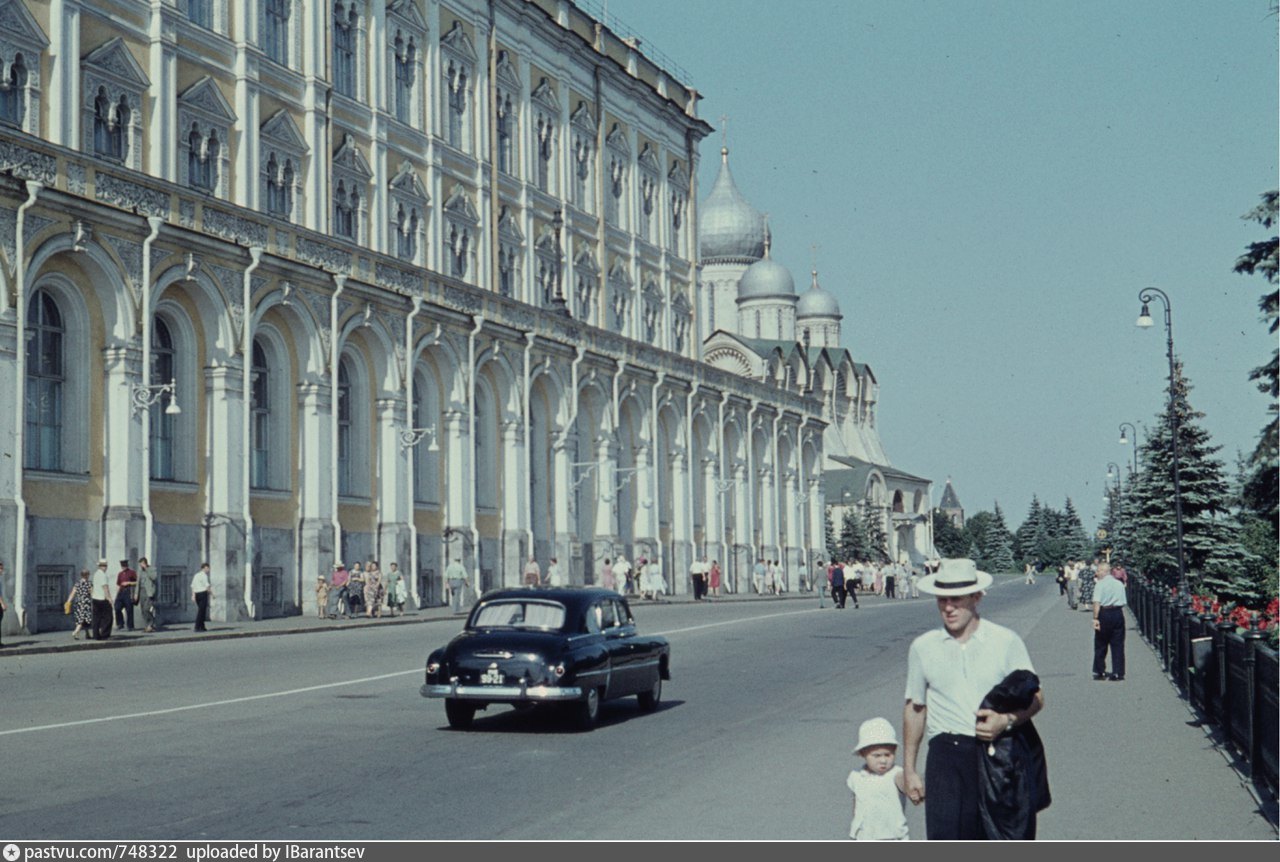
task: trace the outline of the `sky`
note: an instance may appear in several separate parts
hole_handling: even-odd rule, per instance
[[[1270,403],[1246,377],[1276,346],[1256,309],[1266,281],[1232,272],[1244,247],[1269,235],[1242,218],[1278,180],[1277,18],[1270,0],[1105,0],[1009,0],[840,0],[608,0],[607,13],[685,70],[702,97],[699,114],[717,130],[700,145],[699,199],[706,198],[718,169],[723,133],[736,184],[753,206],[769,214],[774,258],[790,268],[799,290],[807,289],[815,254],[821,285],[836,296],[843,312],[843,345],[872,367],[880,384],[878,428],[893,466],[932,479],[935,506],[948,476],[968,514],[1000,504],[1011,530],[1023,521],[1033,495],[1060,510],[1069,496],[1090,530],[1101,519],[1108,461],[1127,468],[1133,448],[1119,445],[1119,422],[1150,427],[1165,403],[1168,368],[1160,305],[1153,329],[1136,328],[1140,289],[1156,285],[1170,295],[1175,349],[1194,388],[1190,396],[1233,476],[1237,451],[1252,451]]]

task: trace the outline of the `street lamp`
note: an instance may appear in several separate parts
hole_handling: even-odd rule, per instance
[[[1121,434],[1119,441],[1120,445],[1126,445],[1132,443],[1133,471],[1135,475],[1138,469],[1137,462],[1137,450],[1138,446],[1137,441],[1136,427],[1131,423],[1123,422],[1118,426]],[[1126,433],[1126,428],[1131,430],[1134,433],[1131,441]]]
[[[1156,287],[1147,287],[1140,291],[1138,298],[1142,304],[1136,326],[1146,329],[1154,326],[1148,304],[1154,299],[1160,299],[1164,307],[1164,318],[1167,341],[1167,356],[1169,368],[1169,410],[1172,441],[1172,452],[1175,505],[1175,515],[1180,602],[1185,603],[1188,599],[1188,588],[1183,539],[1183,527],[1178,440],[1179,429],[1178,424],[1174,350],[1172,334],[1171,305],[1168,295]]]
[[[1108,468],[1106,478],[1115,481],[1114,494],[1118,496],[1121,485],[1121,469],[1119,465],[1114,462],[1107,462]],[[1112,498],[1112,490],[1104,490],[1104,502],[1110,502]]]
[[[433,452],[438,452],[439,448],[436,437],[436,431],[434,425],[421,428],[413,428],[402,430],[399,435],[401,449],[409,449],[416,446],[426,437],[431,438],[426,451]]]
[[[169,402],[164,411],[167,415],[181,415],[181,410],[176,400],[176,381],[172,379],[168,384],[154,384],[150,385],[132,384],[132,402],[134,411],[139,412],[149,408],[167,393]]]

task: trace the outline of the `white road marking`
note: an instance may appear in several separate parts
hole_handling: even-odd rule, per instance
[[[157,716],[199,709],[228,705],[297,694],[338,687],[356,685],[406,675],[424,673],[420,667],[412,670],[396,672],[358,679],[317,685],[294,689],[189,705],[129,714],[111,716],[0,731],[0,736],[71,727],[107,722]]]
[[[109,722],[151,717],[293,695],[384,680],[400,676],[423,673],[422,667],[409,670],[394,672],[368,677],[286,690],[156,710],[5,730],[0,730],[0,737],[17,734],[60,729]],[[706,624],[654,633],[663,636],[788,616],[812,613],[820,609],[810,608],[805,610],[774,613]]]

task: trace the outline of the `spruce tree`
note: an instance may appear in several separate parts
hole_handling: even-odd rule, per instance
[[[873,513],[872,517],[866,521],[866,542],[868,558],[875,562],[883,563],[889,561],[888,544],[888,539],[881,516],[877,513]]]
[[[1016,573],[1019,569],[1012,552],[1012,538],[1007,532],[1003,534],[998,534],[988,540],[991,544],[985,555],[986,570],[990,573]]]
[[[1038,559],[1041,549],[1037,541],[1043,538],[1043,516],[1042,505],[1034,494],[1026,517],[1015,533],[1014,553],[1016,559],[1024,563],[1029,562],[1034,562]]]
[[[824,559],[829,560],[838,547],[831,513],[831,509],[827,507],[824,512]]]
[[[1086,560],[1091,557],[1092,545],[1085,531],[1081,520],[1069,496],[1065,502],[1064,510],[1062,514],[1062,535],[1065,551],[1072,559]]]
[[[847,562],[867,559],[866,527],[856,511],[852,509],[846,509],[844,516],[837,550],[841,561]]]
[[[960,529],[956,528],[950,517],[940,510],[935,509],[933,513],[933,536],[934,548],[940,556],[947,558],[960,558],[965,555],[968,544],[964,534]]]
[[[1221,463],[1212,456],[1222,447],[1211,445],[1209,432],[1197,422],[1205,415],[1191,408],[1188,398],[1191,388],[1178,362],[1175,366],[1172,405],[1166,406],[1141,451],[1142,469],[1133,487],[1133,561],[1148,575],[1172,587],[1179,583],[1170,409],[1176,412],[1178,423],[1178,447],[1184,551],[1187,577],[1192,590],[1206,588],[1224,597],[1238,596],[1249,587],[1242,583],[1236,586],[1245,557],[1228,510],[1230,494]]]

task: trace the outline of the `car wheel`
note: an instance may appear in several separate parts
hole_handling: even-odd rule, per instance
[[[656,709],[661,697],[662,685],[662,680],[660,675],[655,675],[653,684],[649,691],[639,693],[637,696],[639,707],[643,712],[652,712]]]
[[[574,718],[578,729],[586,731],[592,729],[598,720],[600,705],[599,689],[591,688],[587,692],[583,700],[578,702],[574,706]]]
[[[445,706],[446,714],[450,727],[461,730],[469,728],[472,724],[476,710],[474,704],[455,699],[445,699]]]

